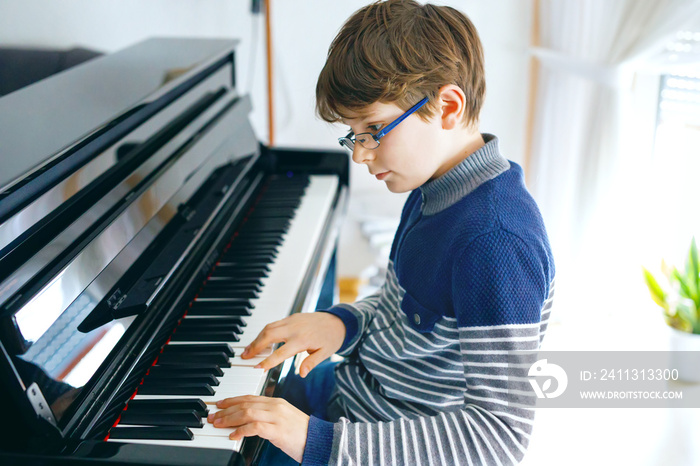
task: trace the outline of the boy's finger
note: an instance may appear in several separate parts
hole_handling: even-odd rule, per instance
[[[253,357],[272,344],[284,341],[281,335],[280,327],[272,327],[268,324],[260,333],[245,349],[241,356],[243,358],[249,358]]]
[[[267,358],[257,365],[256,368],[261,368],[265,370],[268,370],[274,367],[303,350],[299,349],[288,343],[283,345],[275,351]]]
[[[271,424],[263,422],[253,422],[236,428],[236,431],[229,435],[229,439],[234,440],[240,440],[245,437],[258,436],[265,439],[269,439],[272,435],[274,431],[274,426]]]
[[[244,411],[238,411],[215,418],[212,423],[214,427],[238,427],[247,424],[257,422],[263,422],[272,423],[280,416],[276,416],[273,412],[251,409]]]
[[[299,369],[299,373],[302,378],[306,377],[310,371],[327,358],[328,356],[324,354],[319,350],[309,354],[304,360],[301,365]]]
[[[223,409],[232,406],[239,405],[243,403],[247,403],[260,401],[260,399],[265,398],[265,399],[268,397],[264,397],[255,395],[245,395],[241,396],[224,398],[216,402],[216,408]]]

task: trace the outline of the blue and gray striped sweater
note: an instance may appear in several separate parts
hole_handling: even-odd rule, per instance
[[[365,465],[370,464],[514,464],[523,458],[534,423],[534,400],[526,376],[526,364],[512,364],[513,351],[538,349],[546,329],[553,294],[554,266],[546,233],[538,208],[524,186],[522,169],[499,154],[497,138],[484,134],[486,144],[447,173],[413,191],[407,199],[393,243],[385,283],[375,294],[352,304],[341,304],[327,310],[343,319],[348,333],[339,354],[347,357],[336,369],[337,390],[344,414],[334,423],[311,417],[303,464]]]

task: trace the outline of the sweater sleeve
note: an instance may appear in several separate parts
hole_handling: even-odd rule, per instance
[[[549,283],[546,268],[540,261],[540,256],[518,238],[502,231],[478,239],[456,257],[453,271],[452,294],[458,325],[457,334],[464,371],[465,393],[461,404],[448,406],[434,415],[406,417],[387,422],[353,423],[343,417],[333,425],[333,443],[328,449],[329,464],[455,464],[488,465],[516,464],[523,458],[533,426],[535,397],[527,379],[528,368],[535,360],[540,341],[541,311],[548,298]]]
[[[338,354],[344,356],[351,354],[359,342],[363,333],[373,318],[383,289],[385,284],[379,290],[368,296],[351,304],[347,303],[342,303],[322,311],[336,315],[342,320],[346,328],[346,336]]]

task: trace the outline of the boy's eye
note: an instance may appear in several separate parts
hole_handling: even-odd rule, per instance
[[[357,136],[356,140],[362,144],[363,144],[369,141],[370,139],[370,137],[368,135],[363,133]]]
[[[367,128],[373,131],[379,131],[382,127],[382,125],[380,124],[376,124],[374,125],[367,126],[369,127]]]

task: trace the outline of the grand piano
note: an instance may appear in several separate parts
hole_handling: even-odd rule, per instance
[[[245,362],[238,355],[266,324],[297,312],[314,312],[334,266],[334,254],[348,193],[348,156],[339,151],[267,148],[256,139],[249,118],[251,98],[236,91],[234,40],[164,38],[147,40],[122,51],[98,58],[0,98],[0,394],[4,435],[0,436],[0,464],[60,464],[227,465],[256,463],[263,443],[255,437],[231,442],[228,429],[214,429],[204,418],[217,399],[246,394],[278,395],[293,364],[292,359],[266,373],[253,367],[260,359]]]

